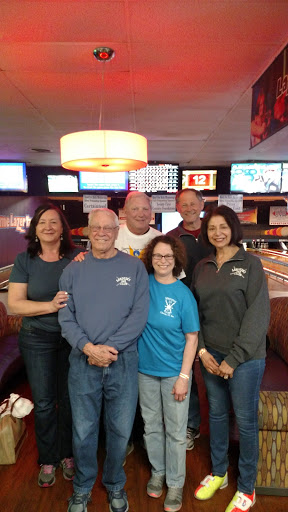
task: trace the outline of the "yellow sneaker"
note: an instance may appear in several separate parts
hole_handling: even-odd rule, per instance
[[[237,491],[232,500],[229,504],[225,511],[226,512],[248,512],[253,505],[256,503],[255,489],[252,494],[252,495],[245,494],[241,492]]]
[[[199,500],[207,500],[211,498],[215,493],[218,489],[222,489],[228,486],[228,477],[227,472],[223,477],[215,476],[211,474],[206,476],[200,483],[197,489],[195,490],[194,497]]]

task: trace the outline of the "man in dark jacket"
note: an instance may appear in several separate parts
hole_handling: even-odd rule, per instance
[[[187,258],[187,265],[185,269],[186,277],[182,280],[184,284],[190,288],[193,273],[195,265],[203,258],[207,256],[212,250],[203,244],[201,236],[201,223],[200,214],[204,207],[204,200],[201,192],[197,190],[185,188],[177,192],[176,197],[176,207],[182,218],[183,219],[176,228],[168,232],[167,234],[181,239],[186,248]],[[196,380],[193,372],[189,407],[187,433],[187,450],[192,450],[194,447],[194,440],[200,436],[200,423],[201,421],[198,391]]]

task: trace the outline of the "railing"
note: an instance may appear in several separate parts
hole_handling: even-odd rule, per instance
[[[274,270],[270,269],[266,267],[263,267],[264,270],[267,275],[272,278],[278,279],[282,281],[284,282],[282,283],[288,284],[288,275],[286,274],[281,273]]]
[[[0,268],[0,289],[5,289],[8,285],[9,281],[9,277],[12,269],[13,268],[13,264],[3,267]]]

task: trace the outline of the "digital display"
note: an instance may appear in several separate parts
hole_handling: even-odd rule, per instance
[[[23,192],[27,193],[28,189],[27,181],[26,168],[26,163],[8,163],[0,162],[0,191],[10,191]]]
[[[79,190],[98,190],[109,191],[107,190],[116,191],[124,191],[128,189],[128,172],[115,172],[109,173],[89,172],[79,171]]]
[[[231,171],[230,188],[231,192],[256,193],[280,193],[281,187],[282,163],[261,163],[236,163],[231,165]]]
[[[69,175],[49,175],[47,176],[48,180],[48,191],[51,192],[78,192],[78,180],[77,176]]]
[[[165,234],[178,226],[179,223],[183,220],[179,212],[175,211],[177,212],[162,212],[161,215],[161,231]],[[205,213],[206,212],[202,211],[200,213],[200,218],[203,218]]]
[[[282,166],[282,178],[281,189],[281,193],[287,193],[288,191],[288,163],[283,163]]]
[[[129,177],[129,191],[152,192],[152,193],[159,192],[163,192],[174,193],[178,191],[178,173],[179,165],[165,163],[163,164],[158,164],[154,165],[148,164],[145,168],[135,171],[131,171],[128,173]]]
[[[217,170],[182,170],[182,189],[187,188],[193,188],[197,190],[216,190]]]
[[[162,228],[161,226],[161,231],[165,234],[178,226],[179,223],[183,220],[180,214],[181,213],[175,212],[162,212],[161,217],[161,222]]]

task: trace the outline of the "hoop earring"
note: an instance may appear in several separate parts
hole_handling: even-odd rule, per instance
[[[37,243],[39,240],[36,234],[35,236],[35,242]]]

